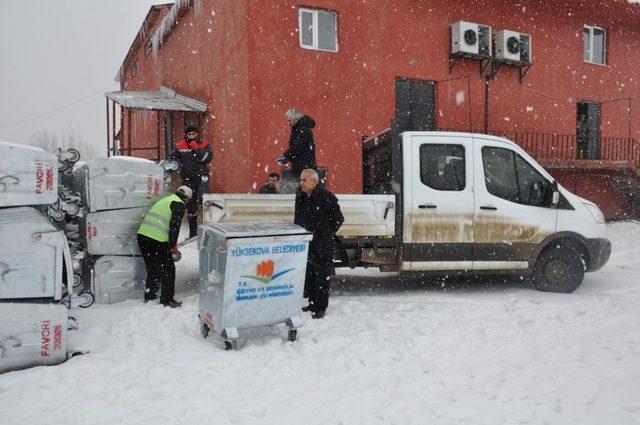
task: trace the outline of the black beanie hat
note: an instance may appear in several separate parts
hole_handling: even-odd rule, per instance
[[[190,132],[199,132],[197,125],[193,124],[188,124],[185,128],[185,134],[189,133]]]

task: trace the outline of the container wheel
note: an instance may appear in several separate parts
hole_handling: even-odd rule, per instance
[[[81,286],[82,282],[82,277],[78,274],[74,274],[73,277],[73,288],[77,288],[77,287]]]
[[[53,208],[49,208],[47,212],[47,215],[55,221],[62,222],[65,218],[65,213],[59,210]]]
[[[293,342],[297,340],[297,329],[289,329],[288,334],[288,341]]]
[[[225,349],[226,351],[235,350],[237,349],[237,341],[235,340],[226,340],[224,341],[225,345]]]
[[[78,296],[82,298],[83,298],[83,300],[78,306],[81,308],[87,308],[94,304],[95,299],[94,294],[90,292],[83,292],[78,295]]]
[[[69,155],[68,160],[69,161],[73,163],[75,163],[79,160],[81,156],[79,151],[75,149],[71,148],[67,150],[67,154]]]
[[[73,217],[77,215],[80,211],[80,207],[76,204],[68,204],[66,208],[66,212],[69,216]]]

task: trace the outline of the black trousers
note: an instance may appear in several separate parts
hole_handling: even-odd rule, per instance
[[[329,302],[330,284],[330,280],[333,264],[333,256],[327,256],[325,255],[320,257],[311,255],[308,260],[307,264],[304,293],[304,297],[309,299],[309,303],[313,312],[318,312],[326,310]]]
[[[197,223],[198,207],[202,205],[203,183],[200,177],[199,179],[194,179],[184,180],[183,183],[191,189],[193,193],[191,198],[187,205],[188,217],[190,232],[190,236],[188,237],[193,237],[197,235]]]
[[[160,299],[160,303],[167,303],[173,301],[175,288],[175,266],[171,254],[169,244],[157,241],[143,235],[137,234],[138,242],[147,270],[147,278],[145,284],[145,300],[152,300],[157,298],[157,292],[159,288],[161,292]]]

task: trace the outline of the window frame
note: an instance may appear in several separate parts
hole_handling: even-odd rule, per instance
[[[584,24],[582,34],[583,32],[583,62],[590,64],[604,66],[608,66],[607,35],[606,29],[595,25],[590,25]],[[594,53],[594,34],[595,30],[599,30],[603,32],[604,36],[603,45],[603,50],[602,54],[603,62],[601,63],[593,61]],[[584,40],[584,34],[585,30],[589,30],[589,58],[585,61],[584,54],[584,44],[587,40]]]
[[[467,169],[466,171],[467,161],[466,156],[467,152],[465,144],[456,143],[424,143],[419,146],[418,153],[418,159],[419,169],[418,171],[420,183],[424,186],[432,190],[440,192],[462,192],[466,190],[468,186]],[[435,147],[458,147],[462,149],[462,161],[464,176],[464,184],[459,189],[442,189],[431,186],[428,181],[424,181],[423,164],[422,160],[423,154],[423,149]]]
[[[483,146],[481,149],[481,154],[483,175],[483,179],[486,191],[491,195],[502,200],[520,205],[541,208],[556,208],[556,206],[549,204],[546,199],[539,205],[533,204],[522,199],[520,170],[518,170],[518,158],[526,165],[528,166],[543,179],[545,187],[547,190],[553,183],[520,153],[514,150],[505,147],[491,146]],[[485,160],[484,157],[485,150],[496,149],[504,150],[510,153],[513,163],[514,176],[516,180],[516,188],[517,200],[509,199],[493,193],[487,185],[486,176]]]
[[[299,43],[299,47],[309,50],[321,51],[326,52],[335,53],[339,53],[338,34],[338,14],[335,10],[321,9],[314,9],[306,7],[300,7],[298,10],[298,23]],[[334,16],[335,24],[335,50],[324,49],[319,47],[319,39],[318,35],[319,31],[318,18],[320,12],[329,13]],[[312,39],[313,41],[311,45],[303,44],[302,35],[302,16],[303,12],[310,13],[312,14]]]
[[[131,66],[131,75],[132,77],[136,76],[139,72],[139,62],[137,58],[136,59],[134,62]]]
[[[515,156],[516,152],[511,149],[505,147],[501,147],[488,145],[481,148],[481,158],[482,162],[483,178],[485,189],[487,193],[495,197],[505,201],[515,203],[521,205],[523,204],[520,201],[519,179],[515,160]],[[485,157],[485,152],[490,150],[500,150],[508,152],[512,161],[513,165],[513,170],[515,181],[515,196],[517,200],[510,199],[504,196],[494,193],[487,184],[487,171]],[[508,186],[501,185],[506,188]]]

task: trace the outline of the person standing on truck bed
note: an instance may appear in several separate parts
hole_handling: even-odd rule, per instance
[[[291,172],[297,180],[304,169],[317,169],[315,150],[315,143],[312,131],[316,123],[311,117],[302,114],[299,110],[292,108],[285,113],[285,117],[291,129],[289,143],[289,147],[276,162],[280,165],[291,164]]]
[[[180,166],[180,173],[182,180],[182,184],[190,188],[193,193],[191,200],[187,206],[188,210],[188,217],[190,233],[190,238],[197,235],[198,217],[198,209],[201,205],[202,201],[203,186],[209,185],[209,165],[212,159],[212,152],[208,143],[199,137],[198,127],[193,124],[188,124],[185,129],[185,138],[176,144],[175,150],[170,154],[169,158],[178,162]]]
[[[160,301],[163,306],[173,308],[181,307],[181,302],[174,300],[175,282],[175,265],[171,254],[177,251],[177,241],[183,216],[186,208],[185,206],[193,195],[192,190],[186,186],[181,186],[174,194],[163,198],[156,202],[146,214],[139,228],[137,235],[138,242],[147,270],[147,277],[145,283],[144,303],[157,299],[157,292],[160,287]]]
[[[328,306],[330,286],[330,279],[336,246],[335,235],[344,221],[337,199],[333,194],[319,185],[319,175],[315,169],[306,169],[301,172],[300,181],[300,188],[295,201],[295,214],[294,223],[313,233],[313,238],[309,246],[304,293],[304,297],[309,299],[309,306],[303,307],[303,311],[311,311],[313,319],[318,319],[323,317]]]

